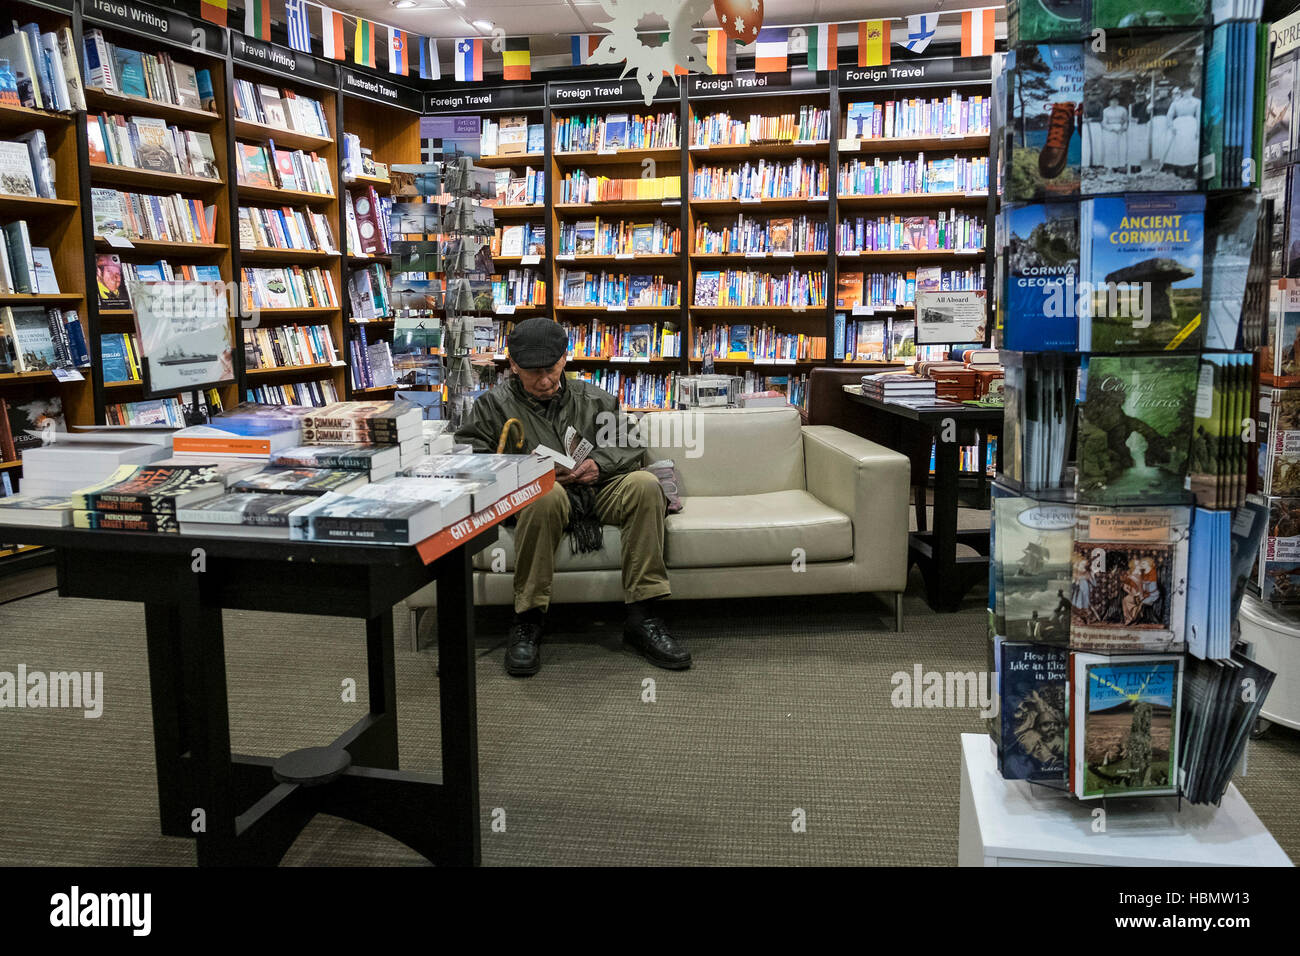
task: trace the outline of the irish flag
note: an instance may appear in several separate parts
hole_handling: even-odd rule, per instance
[[[962,15],[961,57],[991,55],[994,51],[994,8],[986,8],[978,10],[966,11]]]
[[[337,60],[345,60],[345,30],[343,14],[326,8],[321,8],[322,16],[322,30],[323,54],[327,57]]]
[[[755,43],[755,64],[754,68],[756,72],[787,72],[788,28],[762,28]]]
[[[836,70],[837,63],[838,26],[834,24],[819,24],[810,29],[808,34],[807,69],[815,71]]]
[[[354,37],[354,63],[374,68],[376,59],[375,26],[371,21],[358,18],[356,25]]]

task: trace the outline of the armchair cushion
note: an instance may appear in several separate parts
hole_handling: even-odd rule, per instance
[[[795,549],[802,548],[807,563],[847,559],[853,556],[853,530],[849,517],[801,489],[745,495],[723,496],[684,496],[682,512],[665,519],[665,559],[670,568],[788,565],[796,558]]]

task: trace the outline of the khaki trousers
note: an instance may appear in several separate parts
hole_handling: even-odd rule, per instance
[[[632,603],[670,594],[670,588],[663,556],[665,499],[657,478],[649,472],[637,471],[611,480],[596,493],[596,511],[603,525],[617,525],[621,530],[622,554],[622,580],[626,602]],[[564,529],[569,522],[570,506],[566,489],[558,483],[548,492],[519,511],[514,537],[516,557],[514,580],[515,611],[519,613],[535,608],[549,608],[557,547],[568,547]]]

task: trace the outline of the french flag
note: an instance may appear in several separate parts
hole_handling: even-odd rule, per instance
[[[455,80],[460,81],[482,81],[483,77],[482,48],[482,40],[478,38],[457,39],[455,51]]]

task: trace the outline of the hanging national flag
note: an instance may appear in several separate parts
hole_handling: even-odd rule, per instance
[[[788,28],[764,28],[759,31],[755,47],[755,72],[787,72]]]
[[[245,0],[245,21],[244,32],[246,36],[253,37],[270,42],[270,0]]]
[[[390,72],[396,75],[407,76],[409,71],[408,46],[411,38],[409,34],[404,31],[389,27],[389,51],[388,56]]]
[[[200,13],[202,19],[222,27],[227,26],[228,6],[227,0],[201,0]]]
[[[419,40],[419,75],[423,79],[441,80],[441,75],[436,41],[434,38],[422,37]]]
[[[603,38],[604,34],[579,34],[571,36],[571,53],[573,66],[584,65],[590,63],[590,58]]]
[[[285,11],[289,45],[293,50],[311,54],[311,36],[308,21],[308,13],[305,0],[286,0]]]
[[[813,26],[808,34],[807,69],[815,71],[835,70],[837,66],[838,26],[834,24],[821,24]]]
[[[720,29],[711,29],[707,31],[706,60],[714,75],[725,75],[733,73],[735,69],[735,48],[726,33]]]
[[[528,37],[506,37],[503,55],[503,80],[531,80],[531,64],[530,41]]]
[[[341,13],[322,7],[322,33],[323,55],[336,60],[344,60],[346,55],[345,45],[344,20]]]
[[[657,34],[659,46],[667,46],[670,42],[670,38],[671,34],[667,32]],[[690,70],[675,63],[672,75],[689,75]],[[665,77],[669,74],[668,70],[661,71]]]
[[[358,18],[354,35],[353,63],[374,68],[376,60],[375,24],[367,20]]]
[[[483,80],[482,59],[482,40],[478,38],[463,38],[456,41],[455,54],[455,77],[457,81],[475,82]]]
[[[858,67],[865,67],[885,65],[890,64],[890,41],[891,23],[887,20],[870,20],[859,23],[858,35]]]
[[[907,19],[907,26],[908,32],[907,39],[903,45],[912,53],[920,54],[926,49],[935,35],[938,23],[939,14],[929,14],[909,15]]]
[[[961,57],[991,55],[994,51],[994,8],[986,8],[978,10],[966,11],[962,15]]]

